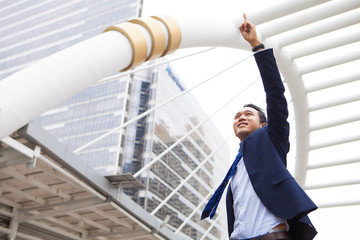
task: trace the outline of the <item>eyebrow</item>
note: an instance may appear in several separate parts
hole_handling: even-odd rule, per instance
[[[254,112],[250,110],[247,109],[247,110],[237,112],[234,116],[235,117],[242,113],[246,113],[250,112],[250,113],[254,114]]]

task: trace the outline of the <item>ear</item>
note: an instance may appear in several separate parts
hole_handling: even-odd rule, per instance
[[[267,123],[262,123],[260,124],[262,128],[263,127],[267,125]]]

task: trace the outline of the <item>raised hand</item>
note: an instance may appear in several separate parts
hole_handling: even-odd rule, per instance
[[[242,35],[247,42],[253,47],[257,46],[257,45],[261,44],[260,40],[258,38],[255,25],[248,21],[246,14],[245,13],[243,14],[244,20],[244,21],[240,27],[239,28]]]

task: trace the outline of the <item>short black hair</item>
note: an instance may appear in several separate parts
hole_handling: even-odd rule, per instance
[[[267,119],[265,114],[263,110],[263,109],[258,106],[254,104],[245,104],[244,107],[250,107],[258,111],[260,122],[261,123],[267,123]]]

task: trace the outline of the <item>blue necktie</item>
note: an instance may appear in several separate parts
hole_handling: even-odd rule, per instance
[[[233,163],[227,173],[224,179],[206,205],[203,211],[201,216],[201,220],[208,217],[210,214],[210,219],[212,219],[215,214],[216,210],[227,184],[232,176],[235,174],[238,162],[239,162],[242,157],[242,153],[240,149],[239,150],[238,154],[236,157]]]

